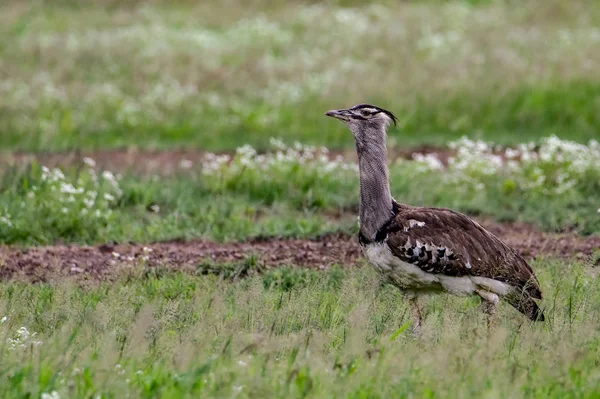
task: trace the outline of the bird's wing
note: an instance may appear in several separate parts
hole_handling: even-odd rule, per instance
[[[465,215],[447,209],[400,206],[396,216],[379,232],[387,237],[387,242],[393,254],[404,261],[418,266],[426,272],[451,276],[463,276],[467,275],[485,277],[505,282],[527,293],[531,297],[541,299],[541,289],[533,271],[523,258],[498,238]]]

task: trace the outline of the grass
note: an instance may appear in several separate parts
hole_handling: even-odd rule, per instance
[[[378,5],[359,2],[331,2],[316,4],[280,1],[276,7],[264,2],[159,2],[130,4],[90,2],[84,7],[70,1],[31,3],[9,1],[0,6],[0,57],[12,61],[0,64],[0,146],[5,149],[44,150],[130,146],[155,148],[193,146],[210,150],[232,149],[245,142],[263,149],[272,136],[335,148],[354,145],[343,126],[324,119],[323,111],[372,101],[397,113],[401,121],[393,145],[444,144],[465,134],[509,145],[553,134],[584,143],[597,135],[600,87],[598,80],[600,14],[592,2],[581,0],[566,3],[556,0],[526,2],[518,7],[502,1],[476,2],[386,2]]]
[[[323,111],[370,101],[396,112],[400,125],[390,132],[389,146],[446,145],[464,135],[524,149],[518,154],[529,158],[516,165],[502,162],[501,168],[489,147],[480,143],[458,142],[459,157],[441,170],[436,159],[416,159],[391,164],[392,189],[397,200],[415,205],[444,206],[501,221],[527,221],[545,230],[600,234],[598,143],[579,146],[575,142],[540,140],[553,134],[582,144],[598,136],[600,126],[600,10],[593,1],[385,1],[374,4],[355,1],[4,1],[0,6],[0,147],[4,152],[126,147],[232,150],[248,143],[258,149],[269,148],[271,136],[330,148],[353,147],[353,140],[343,125],[323,117]],[[509,306],[501,306],[496,326],[489,334],[477,299],[431,297],[424,300],[424,336],[420,340],[411,335],[406,301],[394,287],[384,286],[370,267],[346,268],[342,265],[322,273],[290,267],[264,271],[252,259],[240,264],[199,263],[194,275],[134,267],[116,281],[78,283],[68,279],[33,285],[25,281],[0,281],[0,396],[4,398],[162,398],[206,397],[444,398],[444,397],[599,398],[600,280],[596,268],[582,262],[539,258],[532,263],[543,287],[546,322],[531,324]],[[29,164],[26,168],[0,167],[0,244],[148,242],[178,237],[241,241],[255,236],[313,237],[331,231],[357,232],[358,179],[354,165],[279,148],[280,155],[259,155],[243,146],[232,159],[208,161],[181,174],[170,176],[121,176],[91,166],[93,162],[60,171]],[[522,143],[537,141],[538,151]]]
[[[339,231],[353,234],[357,231],[358,185],[357,166],[351,162],[331,159],[306,147],[282,148],[272,153],[260,155],[247,146],[239,149],[236,156],[208,158],[194,169],[168,177],[127,175],[123,177],[85,165],[64,170],[51,170],[36,164],[23,168],[8,169],[0,182],[0,243],[51,244],[58,241],[89,243],[116,241],[149,242],[177,238],[206,238],[223,241],[240,240],[261,236],[312,237],[328,232]],[[458,142],[455,159],[443,171],[423,160],[400,160],[390,165],[391,184],[396,200],[416,205],[448,207],[474,215],[483,215],[501,221],[525,221],[549,231],[573,230],[585,234],[600,234],[599,194],[600,168],[597,144],[579,145],[553,138],[543,142],[537,151],[523,148],[520,156],[533,159],[519,163],[511,161],[497,167],[499,159],[486,144],[467,141]],[[482,144],[487,150],[477,150]]]
[[[425,318],[423,338],[412,338],[406,302],[395,288],[379,285],[377,274],[369,268],[346,270],[336,268],[324,273],[283,269],[239,280],[222,279],[211,275],[195,276],[175,274],[134,278],[83,288],[66,281],[37,285],[6,281],[0,285],[0,315],[8,316],[0,326],[2,362],[0,369],[2,398],[34,396],[55,391],[62,397],[223,397],[451,397],[486,396],[522,398],[596,398],[600,380],[597,372],[600,337],[598,333],[600,294],[599,281],[585,265],[547,260],[534,262],[545,292],[546,323],[532,324],[507,305],[500,308],[497,325],[489,336],[476,299],[433,297],[423,300]]]

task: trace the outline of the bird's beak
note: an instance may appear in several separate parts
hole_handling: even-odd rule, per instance
[[[346,109],[341,109],[339,110],[331,110],[326,112],[325,115],[331,117],[345,121],[348,120],[349,111]]]

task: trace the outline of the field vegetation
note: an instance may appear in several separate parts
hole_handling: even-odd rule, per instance
[[[488,330],[477,299],[434,297],[424,299],[423,337],[413,337],[407,302],[396,289],[383,285],[365,261],[278,265],[265,253],[243,253],[227,264],[208,258],[182,270],[150,260],[153,244],[169,240],[213,244],[216,252],[233,242],[254,240],[283,246],[288,237],[330,247],[336,255],[336,238],[357,234],[358,180],[353,138],[342,124],[325,118],[324,111],[369,102],[392,110],[401,122],[389,131],[391,186],[396,200],[416,205],[449,207],[497,225],[526,226],[532,242],[542,236],[594,241],[600,233],[600,8],[592,1],[386,1],[375,3],[348,0],[316,2],[255,0],[122,2],[110,0],[35,2],[5,1],[0,5],[0,276],[12,276],[0,283],[0,396],[4,398],[107,398],[262,397],[435,398],[450,397],[597,398],[600,387],[600,278],[600,248],[543,252],[547,243],[536,243],[536,259],[531,259],[544,293],[545,323],[530,323],[508,306],[501,307],[493,328]],[[135,163],[145,165],[145,149],[176,157],[178,148],[198,154],[191,160],[181,156],[174,170],[148,173],[111,163],[107,149],[142,149]],[[93,273],[86,261],[57,265],[43,258],[46,248],[80,248],[92,255],[103,250],[113,273]],[[147,247],[122,268],[113,246],[134,244]],[[8,273],[8,265],[25,268],[38,253],[39,272]],[[54,275],[48,271],[62,268],[80,276]],[[47,164],[48,153],[60,161]]]
[[[335,148],[353,146],[343,125],[323,122],[323,111],[362,102],[378,103],[398,113],[400,125],[391,136],[393,145],[403,146],[423,143],[441,145],[464,135],[510,145],[553,134],[583,142],[596,137],[599,120],[600,9],[591,1],[528,1],[518,7],[504,1],[406,2],[275,2],[154,2],[132,3],[89,1],[84,5],[70,1],[34,3],[7,0],[0,7],[0,78],[0,145],[4,148],[39,150],[128,146],[157,147],[195,146],[207,150],[225,150],[248,144],[264,149],[272,136]]]
[[[62,282],[33,286],[21,283],[2,283],[0,295],[4,310],[0,331],[3,337],[0,393],[5,397],[34,397],[55,392],[62,397],[309,397],[523,397],[534,398],[595,397],[600,384],[598,371],[600,306],[600,282],[583,263],[544,261],[534,262],[547,296],[547,323],[530,324],[508,306],[501,308],[497,327],[489,333],[477,300],[435,297],[426,301],[424,335],[417,341],[410,333],[409,311],[397,289],[380,285],[377,277],[369,268],[351,269],[332,268],[330,272],[307,272],[287,268],[240,280],[207,276],[201,277],[178,274],[121,279],[117,284],[104,284],[86,289]]]

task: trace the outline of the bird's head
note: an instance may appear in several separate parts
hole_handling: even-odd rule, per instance
[[[362,135],[366,134],[370,131],[385,132],[388,126],[393,123],[395,126],[398,120],[391,112],[380,107],[368,104],[360,104],[348,109],[331,110],[325,113],[325,115],[338,119],[346,123],[357,139],[361,138]]]

